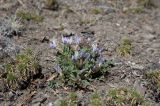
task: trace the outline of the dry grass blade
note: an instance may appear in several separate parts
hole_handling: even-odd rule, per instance
[[[47,82],[51,81],[57,77],[58,76],[54,74],[46,80],[49,81]]]

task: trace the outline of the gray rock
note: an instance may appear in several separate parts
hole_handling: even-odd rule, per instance
[[[144,30],[149,31],[147,32],[154,33],[155,32],[153,28],[154,27],[152,27],[148,25],[144,25],[143,28],[144,26]]]
[[[157,36],[153,34],[141,34],[142,37],[147,40],[151,40],[155,38]]]
[[[39,101],[38,103],[32,104],[32,106],[41,106],[41,103]]]
[[[55,106],[54,103],[50,102],[50,104],[49,102],[47,106]]]
[[[42,103],[46,101],[48,99],[45,97],[39,97],[35,99],[31,102],[34,103],[40,103],[38,102]]]

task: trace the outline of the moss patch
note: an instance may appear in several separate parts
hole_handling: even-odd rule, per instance
[[[20,54],[16,56],[16,60],[12,63],[7,64],[5,70],[6,68],[6,77],[4,77],[4,81],[5,80],[8,87],[12,89],[19,89],[17,88],[22,89],[27,87],[27,86],[30,82],[36,75],[40,74],[41,70],[38,60],[34,57],[31,50],[27,50],[27,52],[23,54]]]
[[[126,56],[131,55],[132,51],[132,47],[133,49],[131,40],[127,39],[129,38],[124,38],[126,39],[123,39],[121,43],[120,44],[120,45],[118,49],[118,53],[122,56]]]
[[[22,19],[23,20],[31,21],[32,20],[36,22],[42,22],[44,19],[44,17],[36,14],[34,13],[22,11],[19,11],[19,13],[18,11],[16,15],[18,15],[16,16]]]
[[[125,88],[119,88],[117,89],[113,89],[109,91],[107,101],[107,106],[127,106],[125,105],[134,106],[140,106],[138,105],[145,106],[149,106],[146,101],[145,102],[142,96],[141,98],[141,95],[136,92],[137,91],[127,89]]]
[[[155,83],[155,87],[156,85],[159,91],[160,89],[160,70],[158,71],[156,71],[148,73],[147,76],[151,81],[154,85]]]

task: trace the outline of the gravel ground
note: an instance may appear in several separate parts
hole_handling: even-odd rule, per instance
[[[30,11],[40,15],[44,17],[44,21],[39,23],[32,21],[27,21],[19,20],[24,27],[24,28],[20,36],[16,35],[10,38],[4,36],[0,31],[0,72],[3,64],[7,63],[9,58],[12,59],[17,53],[22,51],[26,48],[32,48],[36,54],[39,53],[40,63],[42,66],[42,73],[47,77],[48,74],[54,71],[53,68],[53,63],[46,60],[51,60],[54,50],[49,48],[49,44],[48,40],[53,37],[60,38],[64,34],[68,34],[72,33],[90,38],[95,41],[99,41],[101,46],[103,46],[107,51],[106,55],[108,59],[113,59],[116,65],[111,70],[108,76],[106,81],[102,82],[92,82],[96,89],[101,91],[119,87],[134,88],[149,101],[155,106],[159,106],[160,100],[155,98],[160,98],[160,94],[152,93],[147,89],[147,81],[144,76],[147,72],[156,70],[160,70],[160,8],[155,7],[147,8],[143,8],[143,12],[134,12],[130,10],[133,8],[137,8],[138,4],[133,0],[59,0],[59,6],[58,10],[53,10],[47,9],[45,5],[43,0],[0,0],[0,23],[10,18],[14,17],[17,11]],[[14,94],[14,100],[4,101],[0,101],[0,106],[17,106],[20,102],[25,100],[26,96],[33,93],[31,89],[36,89],[34,96],[29,102],[23,103],[28,106],[47,106],[48,103],[55,102],[60,96],[68,93],[68,91],[62,90],[57,91],[47,87],[43,88],[38,87],[38,85],[45,83],[45,78],[34,81],[36,82],[36,87],[30,87],[26,90],[13,92],[10,91],[9,94],[10,100]],[[131,55],[127,56],[120,56],[117,51],[122,41],[126,37],[132,41],[132,45],[133,47]],[[85,97],[90,94],[90,92],[76,91]],[[0,97],[4,93],[0,92]],[[4,26],[1,23],[0,28]],[[83,100],[85,103],[85,98]]]

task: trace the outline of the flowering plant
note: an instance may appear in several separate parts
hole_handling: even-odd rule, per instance
[[[83,42],[82,38],[76,35],[74,36],[64,37],[63,35],[62,40],[62,41],[60,44],[60,48],[58,48],[58,46],[56,42],[56,40],[52,40],[49,46],[57,51],[56,56],[56,60],[54,68],[55,70],[59,75],[54,81],[51,81],[49,85],[52,87],[55,87],[68,86],[76,88],[80,87],[83,88],[88,86],[92,80],[92,79],[97,78],[106,74],[108,71],[113,65],[112,61],[106,60],[104,56],[102,55],[103,49],[98,47],[98,44],[95,43],[91,45],[87,42]]]

